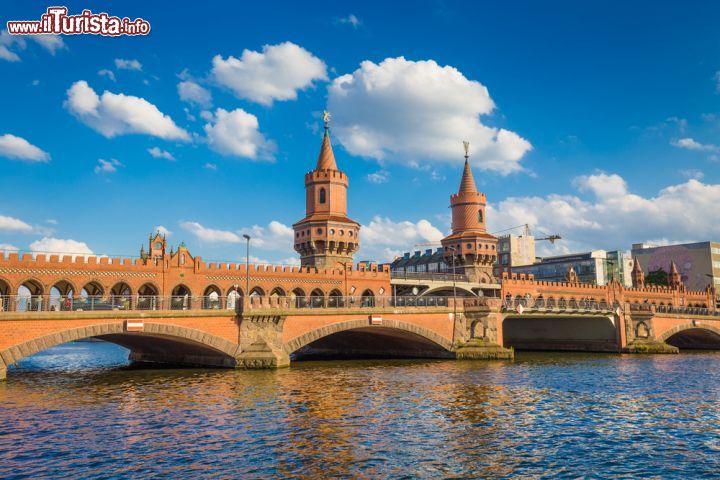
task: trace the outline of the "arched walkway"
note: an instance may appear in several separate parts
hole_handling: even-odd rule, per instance
[[[157,286],[152,283],[144,283],[138,290],[138,303],[137,308],[144,310],[155,310],[160,308],[159,290]]]
[[[364,307],[374,307],[375,305],[375,296],[372,290],[368,289],[366,289],[366,290],[362,292],[361,299],[361,306]]]
[[[345,304],[343,296],[341,291],[337,289],[333,289],[329,294],[328,301],[328,306],[332,308],[336,308],[343,307]]]
[[[708,350],[720,350],[720,329],[709,325],[698,326],[691,323],[687,323],[670,329],[657,338],[659,340],[683,350],[687,349]]]
[[[131,288],[126,282],[118,282],[110,289],[110,301],[113,308],[127,310],[133,308],[132,303],[132,295],[133,293]]]
[[[0,311],[9,311],[11,304],[11,288],[10,284],[6,281],[0,278]]]
[[[306,299],[306,295],[303,289],[299,288],[294,288],[291,292],[290,296],[292,301],[294,302],[296,308],[304,308],[308,305],[308,300]]]
[[[437,287],[430,288],[419,294],[422,296],[452,296],[454,292],[452,285],[444,285]],[[468,295],[474,297],[478,295],[468,287],[459,284],[455,286],[455,290],[459,296]]]
[[[317,288],[311,291],[310,298],[310,306],[314,308],[325,307],[325,297],[324,293],[321,289]]]
[[[191,308],[191,291],[187,286],[183,284],[179,284],[172,289],[171,296],[171,303],[170,308],[177,310],[186,310]]]
[[[209,285],[205,290],[203,294],[202,305],[202,309],[218,309],[222,308],[221,290],[218,286],[214,285]]]
[[[73,302],[76,292],[75,287],[69,282],[65,280],[60,280],[51,287],[49,297],[49,309],[52,311],[60,311],[62,310],[67,311],[72,310]]]
[[[355,358],[364,357],[384,358],[391,357],[418,358],[454,358],[451,341],[426,328],[402,321],[384,318],[382,326],[369,326],[367,318],[362,318],[328,325],[306,333],[287,342],[283,347],[285,352],[298,358],[321,357],[342,357],[346,356]]]
[[[34,279],[29,279],[21,283],[18,289],[16,303],[16,310],[21,311],[40,311],[46,308],[43,303],[43,296],[44,292],[42,284],[38,281]]]
[[[240,351],[239,346],[229,341],[202,331],[170,324],[145,323],[143,333],[127,333],[122,322],[115,322],[65,330],[37,338],[12,347],[0,352],[0,369],[1,369],[48,348],[69,342],[89,338],[98,338],[115,343],[131,350],[130,359],[135,360],[185,365],[208,366],[221,366],[232,367],[236,365],[236,358]]]

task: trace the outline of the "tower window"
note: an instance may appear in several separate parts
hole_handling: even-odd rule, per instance
[[[482,210],[478,210],[478,222],[482,223],[483,221],[483,212]]]
[[[319,203],[322,204],[326,203],[326,192],[325,188],[321,188],[319,192]]]

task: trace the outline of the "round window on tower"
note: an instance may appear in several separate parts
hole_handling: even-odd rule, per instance
[[[316,232],[318,233],[316,234],[320,234],[319,235],[323,233],[323,232],[322,228],[317,228]]]
[[[342,236],[344,235],[344,230],[340,229],[342,230],[339,230],[339,235]]]
[[[349,232],[348,230],[348,235],[351,237],[353,237],[353,232],[351,229]]]
[[[155,249],[161,249],[162,247],[162,243],[160,242],[156,242],[154,246],[155,246]]]
[[[329,231],[330,235],[334,235],[335,234],[335,230],[334,229],[330,229]]]

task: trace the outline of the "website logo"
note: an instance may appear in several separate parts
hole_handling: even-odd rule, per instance
[[[68,8],[63,6],[53,6],[47,8],[46,13],[41,16],[40,20],[7,21],[7,30],[10,35],[42,35],[46,34],[69,35],[87,34],[109,36],[124,36],[149,35],[151,28],[150,23],[142,18],[130,19],[126,17],[122,18],[115,16],[111,16],[106,13],[93,13],[87,8],[77,15],[68,15]]]

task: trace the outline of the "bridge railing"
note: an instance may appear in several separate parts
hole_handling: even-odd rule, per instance
[[[668,305],[655,305],[655,312],[658,313],[683,314],[688,315],[717,316],[720,316],[720,311],[711,310],[707,308],[701,307],[688,307],[686,306],[680,307]]]
[[[337,309],[413,307],[448,307],[453,305],[453,298],[445,296],[424,296],[420,297],[412,296],[350,296],[310,297],[262,297],[258,296],[245,299],[244,308],[253,309],[275,308],[280,309]]]
[[[232,296],[202,296],[180,295],[171,296],[143,295],[84,296],[77,298],[52,295],[8,295],[0,297],[0,312],[108,311],[153,310],[231,310],[273,308],[280,309],[342,309],[404,307],[448,307],[453,305],[453,298],[445,296],[377,296],[331,296],[327,297],[315,296],[306,297],[274,296],[252,296],[246,299],[238,295]]]
[[[577,300],[572,298],[570,299],[559,298],[561,299],[538,297],[526,296],[513,298],[507,297],[504,299],[502,308],[506,311],[519,311],[521,306],[523,310],[552,311],[556,310],[563,311],[585,311],[608,312],[615,310],[619,305],[618,301],[611,305],[604,301],[599,301],[592,299],[583,299]]]
[[[425,280],[443,282],[451,282],[454,280],[457,282],[470,282],[467,276],[462,274],[458,274],[434,272],[403,272],[391,271],[390,275],[392,279],[419,280]]]

